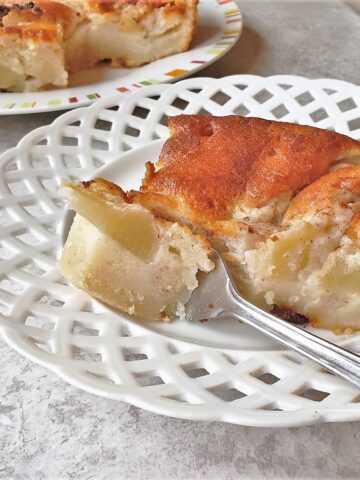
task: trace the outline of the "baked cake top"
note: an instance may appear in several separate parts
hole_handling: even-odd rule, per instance
[[[237,116],[217,117],[194,115],[182,115],[169,118],[170,138],[166,141],[156,166],[149,165],[141,190],[141,194],[132,193],[140,200],[161,208],[175,211],[197,223],[230,220],[250,209],[258,209],[285,195],[290,199],[302,189],[327,173],[330,166],[339,160],[360,157],[360,143],[340,134],[307,126]],[[322,182],[315,188],[324,188],[326,182]],[[296,205],[301,203],[301,196]]]

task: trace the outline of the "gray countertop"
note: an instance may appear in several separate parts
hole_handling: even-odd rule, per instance
[[[90,395],[67,384],[54,374],[24,358],[10,348],[0,338],[0,479],[80,479],[142,479],[269,479],[356,479],[360,478],[360,423],[327,424],[288,429],[251,428],[217,423],[192,422],[159,416],[126,404]],[[215,64],[198,74],[219,77],[230,74],[247,73],[264,75],[281,74],[293,74],[311,77],[332,77],[360,84],[360,2],[322,1],[238,1],[244,16],[245,27],[242,38],[232,51]],[[36,127],[50,123],[59,113],[0,117],[0,152],[16,145],[22,136]]]

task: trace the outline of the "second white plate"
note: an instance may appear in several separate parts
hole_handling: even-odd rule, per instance
[[[115,94],[125,94],[136,89],[159,83],[169,83],[186,77],[208,66],[224,55],[236,42],[241,34],[242,26],[242,19],[240,11],[235,2],[231,0],[200,0],[198,7],[199,17],[199,24],[189,51],[167,57],[138,68],[128,69],[116,69],[103,66],[82,71],[71,75],[68,88],[38,92],[24,93],[0,93],[0,114],[22,114],[69,109],[90,104],[101,98],[111,97]]]

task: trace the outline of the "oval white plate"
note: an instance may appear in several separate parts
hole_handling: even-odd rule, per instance
[[[198,7],[199,17],[199,24],[189,51],[167,57],[138,68],[128,69],[117,69],[101,66],[79,72],[70,76],[68,88],[40,92],[22,93],[0,93],[0,114],[20,114],[69,109],[90,104],[99,99],[110,97],[116,94],[124,95],[133,90],[158,83],[169,83],[186,77],[208,66],[223,56],[236,42],[241,34],[242,26],[242,19],[240,11],[236,3],[231,0],[200,0]]]
[[[234,76],[217,80],[200,78],[189,79],[173,85],[155,85],[123,98],[117,97],[103,100],[88,108],[77,109],[60,117],[51,125],[36,130],[25,137],[15,149],[3,155],[0,161],[0,260],[0,329],[6,341],[21,353],[49,368],[74,385],[102,396],[126,401],[158,413],[192,419],[220,420],[247,425],[266,426],[300,425],[319,422],[360,419],[359,391],[311,363],[279,347],[246,326],[232,322],[193,324],[177,321],[169,325],[159,323],[142,325],[120,313],[115,312],[68,284],[55,267],[68,217],[54,190],[61,178],[86,179],[99,174],[128,188],[137,186],[142,175],[144,162],[156,159],[166,134],[166,115],[203,112],[218,115],[240,113],[309,124],[346,133],[356,138],[360,137],[360,87],[333,80],[309,80],[297,77],[283,76],[264,78],[252,76]],[[329,333],[319,332],[355,351],[359,351],[360,335],[336,337]]]

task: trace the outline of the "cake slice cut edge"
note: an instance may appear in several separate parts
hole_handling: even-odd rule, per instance
[[[18,92],[37,91],[47,86],[64,87],[68,84],[68,75],[64,65],[64,57],[61,34],[56,29],[40,26],[36,28],[23,25],[16,27],[12,27],[0,28],[0,90]]]
[[[96,7],[95,2],[88,2],[89,7],[86,12],[86,20],[65,40],[65,54],[67,67],[70,72],[74,72],[97,65],[101,61],[107,60],[112,68],[120,67],[131,68],[138,67],[165,57],[188,50],[197,24],[197,0],[167,0],[160,2],[152,0],[140,0],[136,2],[126,2],[122,3],[108,2],[107,9]]]
[[[199,271],[209,272],[215,267],[211,259],[211,246],[203,237],[196,235],[186,226],[156,218],[148,209],[139,205],[130,203],[121,188],[104,180],[97,179],[79,184],[63,182],[59,190],[60,195],[66,198],[70,208],[75,210],[76,214],[63,250],[59,265],[61,272],[73,284],[108,305],[144,320],[151,321],[157,320],[168,321],[177,313],[181,315],[184,306],[197,286],[197,275]],[[143,247],[139,249],[139,239]]]
[[[8,0],[3,0],[0,5],[0,89],[8,91],[34,91],[50,87],[65,87],[68,82],[68,73],[65,67],[64,41],[70,32],[75,31],[80,19],[72,8],[60,2],[48,0],[27,1],[21,0],[16,4]]]

